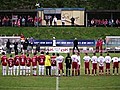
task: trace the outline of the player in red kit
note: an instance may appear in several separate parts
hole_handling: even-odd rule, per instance
[[[39,68],[39,75],[44,75],[44,70],[45,58],[45,57],[43,50],[38,58]]]
[[[20,60],[20,55],[19,57],[18,53],[16,53],[14,59],[14,63],[13,74],[18,76],[19,72],[19,68]]]
[[[29,54],[27,54],[26,61],[26,75],[29,75],[30,77],[31,69],[31,67],[30,69],[31,65],[31,61],[32,61]]]
[[[102,37],[99,41],[100,51],[102,54],[102,48],[103,42]]]
[[[54,52],[51,57],[51,75],[52,75],[54,71],[54,75],[56,75],[56,56]]]
[[[2,72],[3,76],[5,76],[7,71],[7,55],[6,57],[5,52],[2,52],[1,60],[2,66]]]
[[[12,75],[13,73],[14,60],[11,54],[10,57],[8,60],[8,75]]]
[[[36,54],[36,52],[35,52],[33,57],[32,58],[32,66],[33,72],[33,76],[37,76],[37,62],[38,58]]]
[[[25,75],[25,69],[26,57],[24,53],[22,53],[22,55],[20,57],[20,75]]]

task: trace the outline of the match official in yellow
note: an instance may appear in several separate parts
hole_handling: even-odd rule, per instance
[[[51,76],[51,58],[49,54],[49,52],[47,52],[45,58],[45,63],[46,71],[46,75],[49,75]],[[49,74],[47,73],[49,72]],[[48,70],[49,70],[49,71],[48,71]]]

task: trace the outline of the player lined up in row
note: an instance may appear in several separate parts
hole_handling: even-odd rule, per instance
[[[27,54],[27,56],[23,53],[20,55],[19,56],[17,52],[14,58],[11,54],[9,58],[8,59],[4,52],[2,54],[1,58],[2,68],[2,72],[3,76],[8,75],[17,75],[15,76],[22,75],[31,75],[32,72],[33,76],[37,76],[37,67],[38,69],[38,75],[44,75],[44,70],[46,70],[46,75],[60,75],[59,76],[61,75],[60,71],[62,71],[62,75],[64,75],[64,71],[63,66],[64,68],[64,61],[66,64],[66,76],[71,76],[71,66],[72,68],[72,76],[79,76],[80,74],[80,70],[81,62],[80,53],[74,53],[70,56],[69,52],[65,58],[57,53],[57,55],[56,56],[54,52],[51,57],[47,51],[46,56],[43,51],[42,51],[40,55],[37,55],[37,53],[34,53],[34,54],[31,58],[29,54]],[[106,74],[110,74],[110,63],[113,62],[113,76],[115,72],[115,67],[118,75],[119,62],[119,58],[117,57],[110,58],[112,57],[108,54],[104,57],[102,56],[102,52],[98,58],[95,53],[94,53],[92,57],[90,57],[86,52],[84,57],[83,57],[85,69],[85,74],[90,74],[90,67],[89,65],[91,61],[92,63],[92,74],[95,75],[97,74],[97,69],[99,65],[99,73],[101,76],[104,72],[104,66],[106,66]],[[58,74],[57,73],[57,68],[58,70]],[[105,64],[107,65],[104,65]]]

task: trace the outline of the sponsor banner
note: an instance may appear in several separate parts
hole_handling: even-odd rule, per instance
[[[59,53],[69,53],[70,51],[68,47],[49,47],[45,49],[47,50],[46,51],[50,52],[51,53],[56,53],[54,52]]]
[[[56,40],[56,46],[73,46],[73,41],[75,40]],[[78,46],[95,46],[95,40],[78,40]],[[34,44],[36,44],[40,43],[41,46],[53,46],[53,40],[34,40]]]

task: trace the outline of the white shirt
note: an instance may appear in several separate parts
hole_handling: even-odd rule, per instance
[[[57,18],[55,16],[53,19],[54,20],[52,21],[57,23]]]
[[[53,46],[56,46],[56,39],[53,39]]]
[[[104,64],[105,58],[103,56],[99,56],[98,58],[99,66],[104,66]]]
[[[61,56],[56,57],[56,61],[59,63],[62,63],[64,59],[64,57],[60,55]]]
[[[85,56],[83,57],[84,61],[85,62],[89,62],[91,58],[89,57],[91,56]]]
[[[81,65],[81,61],[80,56],[76,56],[78,57],[78,65]]]
[[[71,56],[72,62],[78,62],[78,56],[77,55],[73,55]]]
[[[112,58],[113,62],[118,62],[119,60],[119,58],[118,57],[114,57]]]
[[[109,56],[105,56],[105,63],[110,63],[111,61],[111,57]]]
[[[97,63],[98,59],[97,56],[92,56],[91,60],[93,64],[94,63]]]

